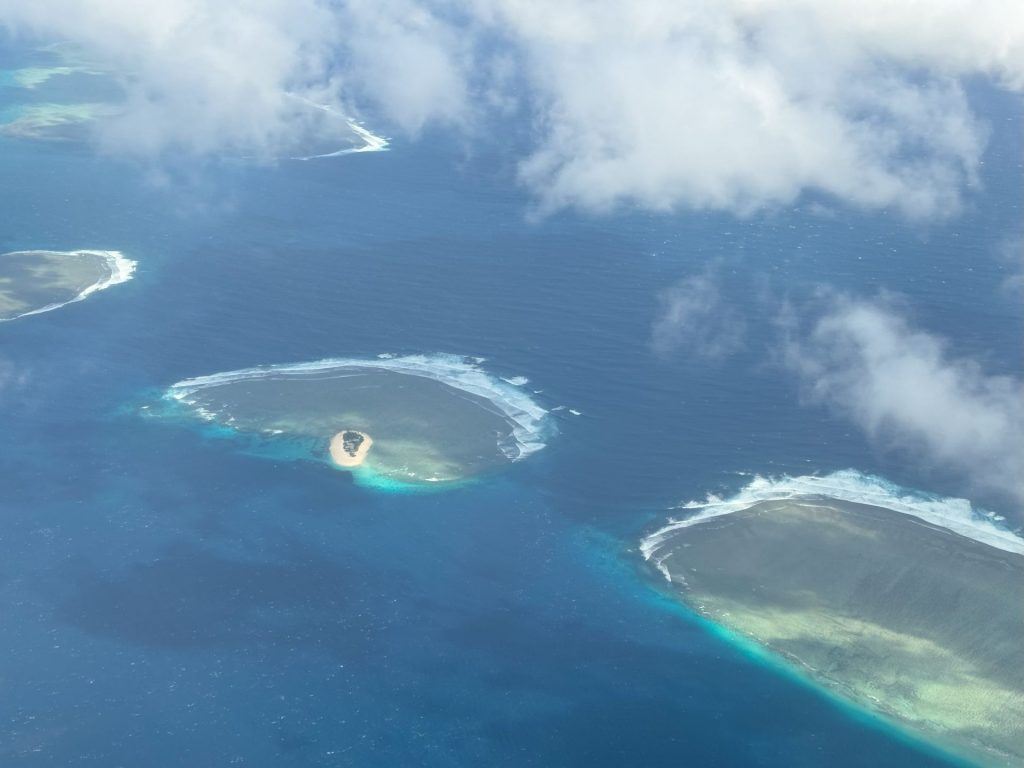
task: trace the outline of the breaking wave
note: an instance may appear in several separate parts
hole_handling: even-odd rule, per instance
[[[137,262],[126,257],[120,251],[79,249],[74,251],[22,251],[17,253],[29,254],[42,253],[54,253],[70,256],[85,254],[102,257],[109,272],[108,276],[85,288],[72,298],[66,301],[53,303],[7,318],[0,318],[0,322],[7,321],[51,311],[75,302],[83,300],[92,294],[118,284],[126,282],[132,278],[137,267]]]
[[[279,377],[344,376],[362,369],[377,369],[430,379],[484,399],[507,419],[512,429],[515,445],[502,447],[507,457],[513,460],[520,459],[546,447],[545,437],[549,429],[546,418],[548,412],[515,384],[487,373],[471,358],[444,354],[383,357],[373,359],[331,358],[312,362],[261,366],[188,379],[174,384],[168,389],[167,396],[188,405],[192,395],[201,390],[233,382]]]
[[[844,470],[823,476],[809,476],[768,478],[757,475],[735,495],[724,499],[711,494],[703,501],[691,501],[681,505],[680,509],[693,510],[693,515],[680,519],[670,519],[667,524],[642,540],[640,548],[645,559],[652,560],[661,570],[658,552],[675,531],[717,517],[746,509],[757,503],[767,501],[832,499],[881,507],[915,517],[963,536],[1005,551],[1024,554],[1024,538],[1002,526],[1000,516],[974,507],[965,499],[945,497],[904,488],[879,477],[850,470]]]

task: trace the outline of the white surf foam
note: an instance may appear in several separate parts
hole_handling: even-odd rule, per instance
[[[545,447],[545,438],[548,428],[546,421],[547,411],[516,386],[488,374],[469,358],[444,354],[432,354],[368,359],[334,358],[305,363],[270,365],[220,373],[188,379],[171,385],[166,396],[189,404],[191,395],[200,390],[228,383],[274,376],[306,376],[323,372],[334,376],[345,375],[345,368],[375,368],[432,379],[487,400],[505,416],[512,426],[515,443],[506,454],[513,460],[518,460]]]
[[[80,300],[95,292],[106,289],[111,286],[126,282],[132,278],[137,267],[137,262],[127,258],[119,251],[78,250],[74,253],[84,253],[102,256],[106,261],[110,274],[106,280],[102,280],[82,291],[74,300]]]
[[[831,499],[877,506],[915,517],[977,541],[1008,552],[1024,554],[1024,538],[997,524],[1000,516],[975,508],[965,499],[942,497],[904,488],[876,476],[863,474],[854,470],[843,470],[828,475],[772,478],[757,476],[735,495],[724,499],[710,494],[703,502],[691,501],[681,505],[679,509],[694,510],[694,514],[682,519],[670,519],[667,524],[641,541],[640,549],[645,559],[652,560],[665,576],[671,580],[658,555],[661,547],[677,530],[704,522],[709,519],[746,509],[757,503],[766,501]]]
[[[389,139],[376,135],[366,128],[364,124],[343,114],[329,105],[318,103],[297,94],[290,93],[289,96],[314,109],[321,111],[342,122],[363,142],[360,146],[344,148],[331,152],[291,157],[292,160],[306,161],[316,159],[335,157],[358,153],[388,151],[390,144]]]
[[[104,259],[109,270],[109,275],[83,290],[73,298],[67,301],[54,303],[5,319],[10,320],[51,311],[75,302],[83,300],[92,294],[118,284],[126,282],[132,278],[137,267],[137,262],[127,258],[120,251],[80,249],[75,251],[45,251],[41,250],[21,251],[17,253],[57,253],[63,255],[88,254],[100,256]]]
[[[346,125],[364,142],[361,146],[340,149],[332,152],[295,157],[291,159],[306,161],[310,160],[344,156],[359,153],[388,151],[390,144],[389,140],[383,137],[375,135],[354,119],[345,118]]]

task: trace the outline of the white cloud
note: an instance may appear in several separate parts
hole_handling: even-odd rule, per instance
[[[474,65],[472,59],[472,35],[443,21],[424,6],[408,0],[377,2],[373,0],[348,0],[343,18],[344,38],[337,40],[339,47],[349,50],[350,61],[347,70],[347,86],[361,97],[361,101],[371,104],[408,133],[416,134],[430,121],[460,125],[470,120],[471,106],[469,75]]]
[[[1018,2],[998,0],[932,0],[926,3],[896,2],[889,0],[834,0],[824,3],[814,0],[736,0],[733,4],[740,18],[759,26],[777,19],[804,17],[821,32],[824,41],[899,64],[930,69],[955,76],[976,73],[990,74],[1011,88],[1024,88],[1024,15]]]
[[[788,367],[798,374],[808,399],[827,405],[850,420],[880,445],[907,451],[923,465],[957,472],[980,490],[1001,494],[1020,504],[1024,497],[1024,383],[1013,377],[986,374],[975,361],[953,356],[942,338],[913,328],[900,311],[885,301],[861,301],[835,294],[826,299],[826,309],[807,324],[788,317],[784,359]]]
[[[521,161],[520,179],[534,192],[541,212],[570,207],[601,211],[632,204],[654,209],[711,208],[740,212],[789,203],[808,190],[868,208],[892,207],[913,218],[955,212],[975,179],[986,136],[963,94],[962,78],[981,73],[1013,88],[1024,88],[1024,16],[1016,0],[937,0],[926,4],[844,0],[825,3],[808,0],[566,0],[556,3],[523,0],[167,0],[155,5],[126,0],[0,0],[0,17],[10,27],[73,40],[129,77],[129,110],[105,133],[109,146],[142,152],[243,150],[270,155],[310,130],[308,113],[285,95],[290,92],[345,110],[370,109],[412,136],[431,122],[471,130],[518,107],[533,126],[534,146]]]
[[[651,347],[656,354],[665,357],[680,350],[708,360],[718,360],[737,350],[742,344],[745,330],[743,318],[722,298],[719,277],[710,269],[701,274],[678,281],[659,296],[659,313],[652,326]]]
[[[209,0],[171,0],[159,3],[140,3],[129,0],[50,0],[44,3],[23,3],[16,0],[0,0],[0,17],[12,28],[68,40],[82,49],[87,58],[119,72],[128,95],[125,110],[105,125],[103,136],[108,148],[151,154],[169,149],[200,153],[226,151],[273,155],[292,145],[296,135],[306,133],[312,113],[290,93],[325,101],[332,93],[331,57],[337,28],[328,4],[314,0],[244,0],[232,3]]]
[[[542,137],[539,148],[522,165],[522,179],[539,193],[544,210],[574,205],[603,211],[627,203],[666,211],[678,207],[748,210],[791,202],[805,190],[815,190],[864,207],[894,207],[913,217],[955,212],[963,189],[973,184],[986,133],[972,115],[955,74],[988,71],[1016,82],[1024,71],[1022,30],[1005,60],[972,54],[992,50],[981,35],[973,35],[974,17],[969,7],[941,15],[944,33],[928,33],[929,10],[919,6],[917,15],[884,13],[881,4],[860,10],[859,24],[847,23],[856,15],[852,5],[793,2],[674,3],[609,0],[597,12],[589,2],[563,2],[540,13],[534,3],[496,1],[504,24],[516,38],[535,87]],[[948,59],[930,46],[939,41],[950,44]],[[956,36],[954,22],[967,31]]]

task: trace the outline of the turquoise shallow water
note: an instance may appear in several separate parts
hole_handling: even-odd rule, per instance
[[[0,339],[2,369],[0,452],[0,596],[6,616],[0,627],[0,761],[5,765],[497,766],[572,765],[938,766],[945,759],[815,691],[734,643],[666,599],[634,548],[676,502],[744,486],[743,472],[807,474],[852,467],[943,494],[962,493],[956,479],[875,450],[845,422],[801,402],[792,379],[767,361],[774,308],[760,294],[806,294],[823,282],[867,295],[883,287],[906,294],[918,321],[996,372],[1020,373],[1021,308],[998,290],[1008,267],[988,255],[1019,229],[1020,106],[996,92],[975,94],[994,129],[984,188],[957,220],[918,228],[884,215],[819,216],[798,208],[737,220],[724,215],[561,217],[530,224],[501,147],[466,160],[461,147],[440,134],[382,153],[263,167],[216,163],[168,188],[153,188],[144,170],[64,144],[0,141],[0,171],[13,189],[0,220],[0,248],[115,248],[140,262],[135,280],[75,306],[4,326]],[[474,354],[497,376],[526,376],[539,404],[577,409],[552,412],[559,432],[546,449],[503,472],[442,493],[393,493],[322,465],[254,451],[228,434],[173,428],[138,417],[134,406],[177,380],[279,361],[386,353]],[[735,357],[713,364],[650,353],[650,329],[663,286],[700,271],[712,258],[725,261],[723,294],[750,315],[750,344]]]

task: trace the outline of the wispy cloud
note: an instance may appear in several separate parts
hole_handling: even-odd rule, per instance
[[[533,145],[521,159],[520,179],[533,192],[541,213],[571,207],[600,212],[630,205],[654,209],[707,208],[744,212],[787,203],[810,191],[866,208],[894,208],[913,218],[954,213],[975,179],[987,134],[964,96],[962,77],[991,76],[1010,88],[1024,88],[1024,19],[1015,0],[906,4],[878,0],[819,2],[808,0],[628,0],[541,2],[526,0],[166,0],[156,5],[124,0],[0,0],[0,18],[13,29],[70,39],[125,76],[129,109],[105,128],[106,146],[143,153],[240,151],[271,154],[310,130],[310,114],[289,94],[347,111],[369,110],[412,137],[430,123],[471,131],[517,108],[528,119]]]
[[[1024,382],[1014,377],[987,374],[976,361],[952,355],[944,339],[913,327],[902,312],[886,300],[859,300],[840,294],[830,294],[817,313],[787,313],[783,357],[786,366],[798,376],[805,396],[812,402],[824,404],[855,424],[880,446],[902,449],[915,457],[921,465],[956,472],[979,490],[1000,495],[1024,504]]]
[[[328,4],[313,0],[248,0],[241,2],[217,2],[213,0],[171,0],[154,4],[120,0],[55,0],[43,3],[22,3],[15,0],[0,0],[0,17],[12,30],[69,40],[89,59],[116,72],[126,92],[126,107],[103,125],[102,139],[111,150],[153,155],[166,151],[200,153],[228,151],[270,155],[278,153],[308,131],[316,113],[306,108],[303,99],[339,104],[333,60],[338,21]]]
[[[658,299],[658,314],[652,326],[651,345],[653,352],[663,357],[679,352],[696,355],[706,360],[719,360],[742,347],[746,321],[722,297],[719,274],[712,266],[701,274],[682,279],[661,293]]]
[[[31,379],[30,372],[26,369],[3,357],[0,357],[0,402],[4,401],[10,395],[24,390],[29,384]]]
[[[853,17],[852,7],[794,2],[762,3],[637,3],[622,1],[602,4],[600,13],[586,3],[563,3],[549,13],[523,3],[503,4],[503,19],[517,37],[534,84],[543,133],[540,145],[522,165],[522,178],[538,192],[543,209],[576,206],[602,211],[627,203],[662,210],[677,208],[723,208],[743,213],[760,207],[785,204],[809,189],[864,207],[893,207],[914,218],[956,211],[963,188],[973,184],[985,137],[952,73],[987,68],[1004,75],[1003,67],[961,52],[981,42],[949,34],[953,49],[947,61],[918,43],[922,20],[879,13],[880,6],[859,11],[900,29],[912,45],[887,28],[884,43],[859,24],[850,28],[838,17]],[[970,27],[974,21],[965,10],[961,22]]]
[[[1001,285],[1001,289],[1004,295],[1014,301],[1024,300],[1024,231],[1005,238],[998,248],[996,256],[1001,264],[1006,266],[1008,273]]]

